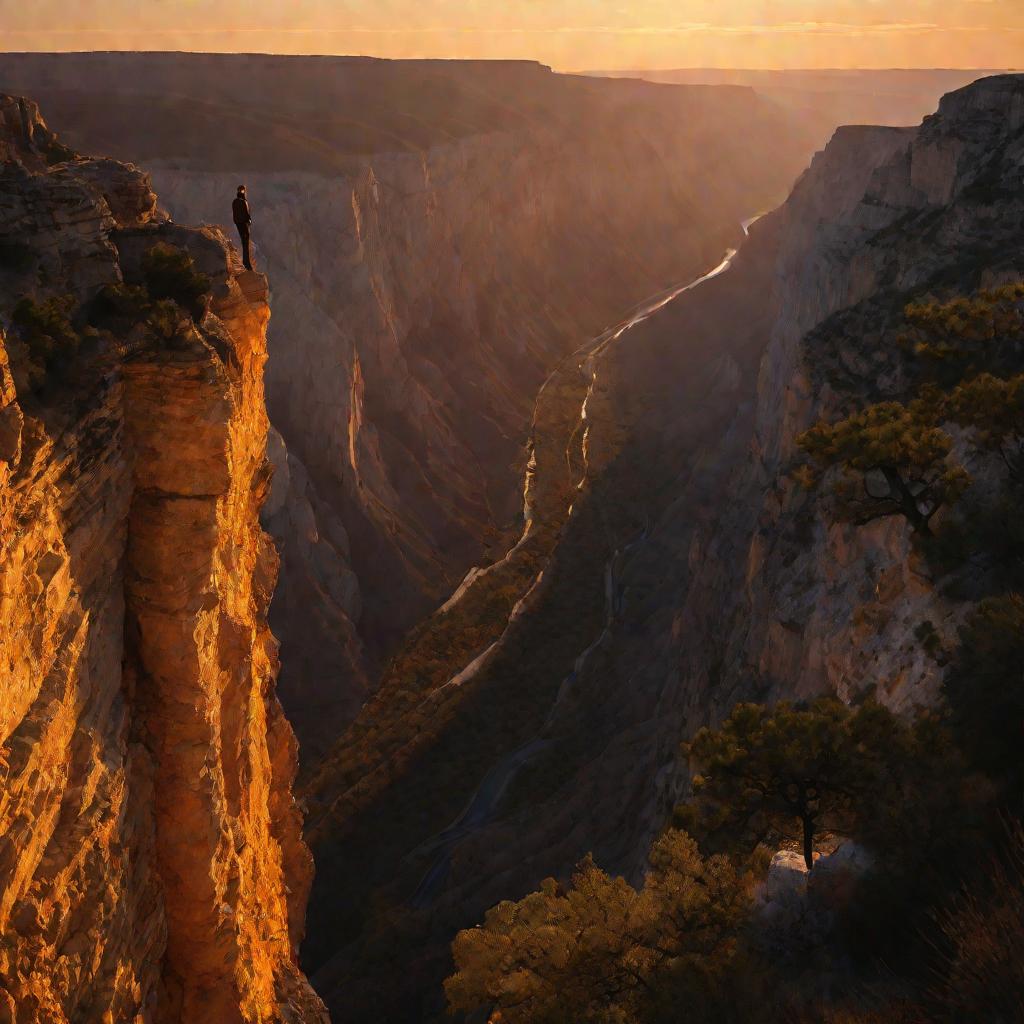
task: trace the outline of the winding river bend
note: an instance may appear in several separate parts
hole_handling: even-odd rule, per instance
[[[412,898],[412,905],[420,910],[429,907],[443,887],[451,868],[452,855],[460,843],[494,820],[499,804],[521,770],[549,748],[551,741],[546,735],[558,709],[596,651],[609,640],[616,617],[621,614],[623,597],[619,576],[628,557],[647,541],[647,528],[640,535],[613,553],[604,569],[605,619],[600,635],[576,657],[571,673],[564,679],[541,732],[492,766],[458,817],[449,826],[413,850],[408,859],[433,857]],[[598,380],[603,354],[628,333],[680,297],[729,271],[739,250],[731,247],[717,266],[694,280],[656,295],[638,306],[627,318],[582,346],[548,377],[538,394],[537,409],[542,408],[547,392],[557,387],[567,373],[583,374],[587,388],[565,450],[565,466],[571,475],[577,462],[583,471],[574,488],[582,491],[589,479],[588,446],[589,434],[588,407]],[[500,561],[487,569],[474,569],[441,611],[450,611],[475,583],[514,557],[532,535],[541,513],[538,496],[541,469],[536,450],[539,413],[535,414],[534,440],[524,482],[524,533],[515,547]],[[459,685],[486,665],[487,660],[502,645],[500,637],[481,656],[444,686]],[[510,625],[543,581],[543,570],[528,593],[518,602],[509,621]],[[743,221],[741,227],[745,238],[760,215]],[[571,519],[575,507],[570,504],[567,515]]]

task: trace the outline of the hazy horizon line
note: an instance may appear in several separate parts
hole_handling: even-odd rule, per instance
[[[916,65],[910,66],[888,65],[834,65],[818,67],[796,66],[681,65],[649,66],[630,65],[619,67],[608,66],[585,68],[556,67],[539,58],[521,57],[467,57],[421,56],[391,57],[365,53],[290,53],[254,50],[250,51],[215,50],[110,48],[106,49],[27,50],[23,49],[7,49],[0,47],[0,54],[16,56],[22,55],[55,56],[67,55],[170,54],[203,56],[264,57],[372,60],[397,63],[431,62],[513,64],[518,63],[536,64],[560,74],[583,75],[630,72],[703,72],[712,71],[806,73],[879,72],[957,72],[978,71],[1020,73],[1020,68],[988,67],[976,65]]]

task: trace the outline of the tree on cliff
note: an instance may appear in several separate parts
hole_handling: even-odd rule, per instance
[[[891,713],[871,699],[853,710],[834,698],[823,698],[806,707],[782,702],[772,710],[756,704],[738,704],[719,730],[702,729],[685,749],[695,770],[693,803],[679,810],[679,818],[714,842],[752,846],[767,840],[799,839],[808,870],[812,867],[815,842],[822,831],[837,829],[849,834],[868,809],[886,798],[897,786],[894,757],[902,744],[903,728]]]
[[[956,502],[970,484],[968,473],[951,458],[953,438],[932,423],[927,401],[918,401],[909,406],[894,402],[879,403],[833,424],[822,421],[798,438],[799,447],[811,457],[816,468],[807,467],[802,481],[810,487],[823,472],[839,467],[843,475],[836,487],[839,514],[860,525],[896,515],[903,516],[918,534],[931,535],[930,522],[941,507]]]
[[[914,354],[927,377],[949,387],[954,386],[967,377],[986,371],[1005,374],[1019,371],[1024,363],[1024,284],[1019,283],[981,291],[969,297],[958,297],[946,303],[925,302],[909,304],[904,310],[908,328],[899,338],[900,343]]]
[[[653,846],[649,873],[641,891],[597,868],[590,858],[580,864],[567,889],[549,878],[538,891],[517,902],[505,901],[488,912],[481,927],[460,931],[452,946],[457,972],[444,983],[451,1011],[499,1010],[502,1023],[556,1024],[636,1019],[638,1009],[659,995],[665,985],[710,987],[734,955],[736,933],[748,910],[748,892],[725,856],[702,858],[694,841],[682,832],[669,831]]]
[[[27,296],[20,299],[11,312],[11,323],[27,351],[28,362],[26,375],[33,390],[41,390],[49,379],[63,376],[69,369],[79,349],[81,338],[70,317],[76,303],[71,295],[48,298],[39,304]]]
[[[175,302],[190,314],[196,322],[200,321],[205,311],[205,299],[211,290],[212,283],[209,277],[196,269],[191,255],[182,249],[163,243],[158,243],[149,249],[142,258],[142,269],[147,291],[151,299],[158,302],[162,300]]]
[[[998,456],[1002,460],[1015,484],[1024,484],[1024,374],[1005,380],[986,373],[957,386],[943,404],[943,413],[949,420],[972,430],[974,443],[981,450]]]

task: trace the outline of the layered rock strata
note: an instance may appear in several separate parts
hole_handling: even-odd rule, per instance
[[[14,1022],[322,1022],[327,1018],[296,964],[312,867],[290,787],[296,768],[296,744],[274,693],[277,647],[265,620],[278,560],[258,516],[269,485],[263,379],[269,311],[265,278],[241,272],[219,232],[170,226],[145,175],[128,164],[79,158],[59,143],[27,100],[0,96],[0,788],[0,1018]],[[176,303],[144,298],[146,256],[158,245],[189,259],[209,291],[192,315]],[[113,295],[135,307],[104,321],[96,312]]]

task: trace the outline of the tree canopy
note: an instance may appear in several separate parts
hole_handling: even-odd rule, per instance
[[[916,356],[926,376],[948,386],[953,386],[968,377],[986,371],[1008,373],[1019,367],[1024,356],[1024,284],[1016,283],[982,291],[970,296],[960,296],[946,302],[920,302],[907,305],[904,312],[907,327],[899,341]]]
[[[142,258],[142,270],[148,295],[155,301],[166,300],[175,302],[188,312],[197,322],[202,319],[205,304],[204,300],[212,288],[210,277],[196,269],[191,255],[182,249],[163,243],[158,243],[149,249]]]
[[[852,709],[834,698],[822,698],[805,707],[784,702],[771,709],[755,704],[738,704],[719,730],[702,729],[686,749],[697,773],[693,778],[694,803],[683,811],[684,819],[705,834],[747,843],[752,847],[765,840],[799,839],[808,870],[813,866],[814,843],[824,829],[841,829],[848,835],[856,822],[895,782],[891,760],[905,729],[888,710],[872,700]]]
[[[899,344],[912,355],[901,371],[908,388],[905,402],[887,401],[865,407],[836,422],[821,421],[798,438],[798,445],[812,460],[797,470],[797,479],[810,488],[826,473],[837,468],[843,471],[835,487],[838,515],[860,525],[882,518],[904,516],[918,534],[930,535],[932,519],[941,507],[956,503],[972,482],[965,469],[953,458],[953,439],[943,426],[952,422],[967,429],[976,449],[1001,457],[1016,484],[1024,480],[1024,283],[1015,283],[948,300],[911,303],[904,308],[905,331],[899,335]]]
[[[978,449],[1000,456],[1015,484],[1024,483],[1024,374],[1002,379],[987,372],[957,386],[943,403],[942,412],[950,420],[972,430],[974,444]]]
[[[501,1022],[542,1024],[623,1020],[658,993],[660,980],[690,974],[703,978],[722,969],[734,952],[736,932],[748,909],[748,891],[725,856],[702,857],[690,836],[671,830],[654,845],[647,879],[640,890],[598,868],[589,858],[580,864],[567,889],[548,878],[537,891],[517,902],[505,901],[488,912],[482,926],[460,932],[452,946],[457,972],[444,983],[450,1007],[454,1011],[499,1010]]]
[[[841,515],[860,525],[900,514],[921,534],[931,534],[930,522],[941,507],[956,501],[971,482],[966,470],[952,459],[953,440],[946,432],[929,422],[919,405],[909,407],[895,401],[874,405],[833,424],[822,421],[801,436],[797,442],[823,472],[839,466],[844,476],[836,490]]]

